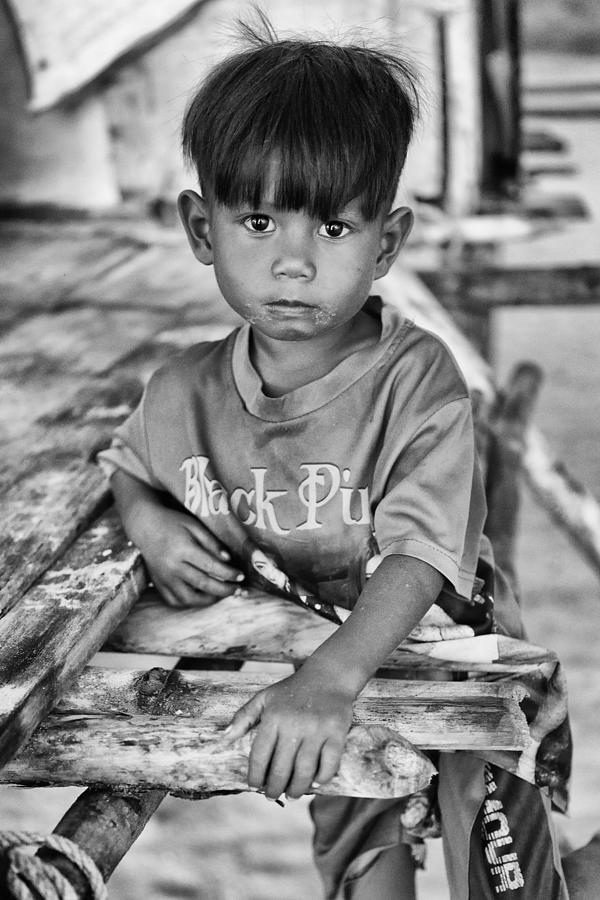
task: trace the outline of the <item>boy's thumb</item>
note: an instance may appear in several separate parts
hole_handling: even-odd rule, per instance
[[[264,697],[263,692],[259,692],[238,710],[228,726],[221,732],[221,736],[229,742],[235,741],[244,735],[259,722],[264,708]]]

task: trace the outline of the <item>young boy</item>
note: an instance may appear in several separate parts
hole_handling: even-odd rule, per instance
[[[441,342],[369,295],[373,281],[387,274],[413,224],[409,208],[392,206],[418,107],[415,81],[407,64],[379,49],[252,35],[250,47],[225,60],[211,72],[188,107],[183,130],[184,149],[197,170],[201,193],[185,190],[178,205],[192,251],[201,263],[213,266],[223,298],[245,323],[224,340],[197,345],[176,357],[153,376],[138,407],[102,456],[127,533],[140,549],[156,586],[171,605],[211,604],[245,585],[259,584],[336,619],[341,608],[352,613],[294,674],[256,695],[233,719],[229,733],[233,740],[255,725],[247,783],[270,797],[299,797],[334,776],[351,721],[353,701],[386,658],[444,594],[482,631],[494,628],[490,603],[477,572],[486,509],[476,458],[468,392],[453,360]],[[396,803],[319,797],[313,802],[317,858],[330,898],[344,885],[345,897],[372,899],[414,897],[414,868]],[[497,897],[495,876],[485,871],[484,849],[468,851],[474,818],[455,814],[448,840],[453,899]],[[537,828],[543,818],[544,852],[532,852],[536,893],[523,893],[515,874],[510,897],[566,898],[538,790],[524,783]],[[482,762],[458,753],[447,789],[439,791],[442,810],[460,805],[476,773],[480,800],[491,778]],[[504,617],[514,634],[520,630],[515,603],[507,596]]]

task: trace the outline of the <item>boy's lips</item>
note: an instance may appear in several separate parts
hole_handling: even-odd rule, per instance
[[[315,305],[298,300],[286,298],[280,298],[275,300],[269,301],[266,305],[271,311],[286,314],[292,314],[312,312],[316,309]]]

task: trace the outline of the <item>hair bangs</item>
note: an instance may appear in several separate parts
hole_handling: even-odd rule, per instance
[[[267,199],[281,209],[302,209],[323,221],[336,217],[349,201],[360,198],[363,215],[370,221],[392,201],[413,129],[417,98],[408,67],[393,56],[368,48],[302,41],[267,42],[229,58],[214,69],[190,105],[184,121],[183,140],[185,153],[196,166],[201,188],[219,202],[230,207],[247,204],[256,209]]]
[[[215,156],[216,164],[210,178],[215,199],[226,206],[250,205],[257,210],[265,200],[281,209],[304,210],[313,217],[326,221],[339,214],[346,204],[356,197],[363,197],[363,214],[374,219],[382,197],[372,197],[374,184],[364,173],[373,167],[364,164],[366,156],[371,163],[369,148],[353,147],[338,132],[335,122],[324,118],[322,128],[314,132],[303,130],[301,122],[295,122],[291,115],[289,122],[282,118],[276,128],[265,133],[256,120],[250,123],[245,140],[221,148]],[[357,143],[355,133],[353,143]]]

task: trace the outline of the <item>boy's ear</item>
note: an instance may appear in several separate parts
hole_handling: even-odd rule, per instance
[[[178,211],[191,248],[196,258],[205,265],[210,265],[214,262],[210,235],[210,225],[209,206],[206,200],[192,190],[185,190],[178,196]]]
[[[380,252],[377,259],[374,278],[377,279],[385,276],[396,259],[412,228],[414,220],[413,211],[407,207],[399,207],[386,215],[382,227],[380,241]]]

